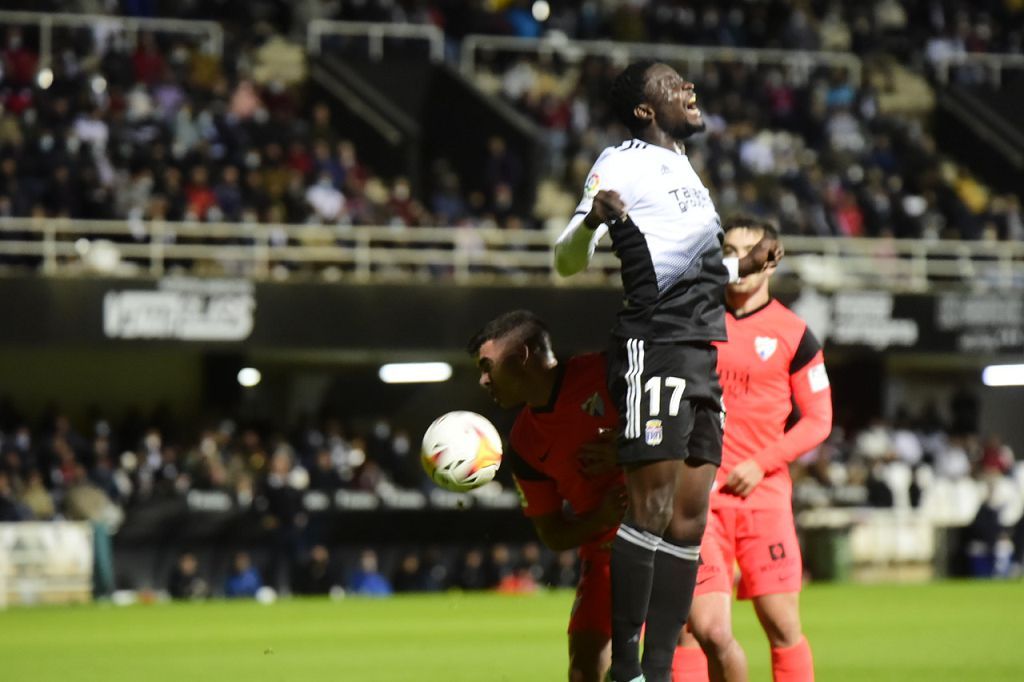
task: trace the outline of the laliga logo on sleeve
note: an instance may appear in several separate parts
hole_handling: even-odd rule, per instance
[[[584,196],[589,198],[595,196],[598,191],[600,184],[600,178],[598,174],[594,173],[587,178],[584,189]]]
[[[755,351],[762,361],[766,361],[773,355],[777,348],[777,339],[769,337],[759,337],[761,336],[755,338]]]

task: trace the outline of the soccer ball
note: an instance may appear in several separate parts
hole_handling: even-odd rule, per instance
[[[465,492],[479,487],[491,481],[500,467],[502,455],[502,442],[497,430],[485,417],[470,411],[453,411],[439,417],[427,428],[422,441],[421,460],[425,471],[438,486],[454,492]]]

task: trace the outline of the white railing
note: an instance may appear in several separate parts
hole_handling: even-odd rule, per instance
[[[438,63],[444,60],[444,33],[436,26],[424,24],[357,22],[315,19],[308,24],[306,33],[307,51],[314,56],[320,54],[324,36],[339,36],[365,38],[368,42],[368,56],[376,61],[383,59],[385,39],[421,40],[426,42],[431,62]]]
[[[594,56],[604,57],[619,65],[624,65],[634,59],[654,59],[675,62],[686,62],[690,70],[699,72],[705,63],[739,62],[755,66],[765,64],[790,66],[806,76],[817,66],[846,67],[854,84],[861,84],[862,61],[853,53],[772,49],[719,47],[713,46],[690,47],[667,44],[633,43],[604,40],[593,41],[546,37],[537,39],[473,34],[462,40],[461,55],[461,70],[469,77],[476,71],[479,53],[484,51],[501,52],[514,52],[547,56],[558,55],[572,63]]]
[[[130,45],[135,46],[139,31],[194,35],[203,39],[203,49],[209,53],[222,56],[224,41],[222,28],[216,21],[189,20],[158,18],[141,18],[93,14],[53,13],[0,10],[0,26],[14,25],[37,26],[40,32],[40,66],[46,66],[52,62],[52,36],[54,27],[83,28],[95,28],[99,26],[107,26],[124,32]]]
[[[989,83],[996,88],[1001,87],[1003,72],[1009,69],[1024,69],[1024,54],[1002,53],[989,53],[971,52],[943,57],[935,60],[933,66],[937,80],[944,85],[948,84],[952,69],[963,67],[973,68],[987,73]]]
[[[600,286],[619,286],[618,262],[606,243],[600,247],[587,271],[566,280],[554,272],[551,253],[552,234],[544,231],[509,231],[493,228],[416,228],[118,221],[17,218],[0,218],[0,270],[37,269],[48,275],[88,274],[161,276],[170,271],[236,275],[262,279],[289,276],[314,276],[324,279],[360,282],[383,281],[427,281],[449,278],[461,283],[523,283]],[[925,291],[944,288],[979,290],[1024,290],[1024,244],[1003,242],[928,241],[858,238],[821,238],[788,236],[784,239],[787,252],[779,277],[793,277],[824,290],[859,287],[897,291]]]

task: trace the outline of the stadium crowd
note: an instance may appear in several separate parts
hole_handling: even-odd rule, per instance
[[[709,189],[721,214],[739,212],[774,218],[786,233],[824,236],[1024,240],[1024,220],[1019,197],[1011,192],[997,192],[942,151],[924,124],[934,95],[927,84],[896,65],[881,62],[868,65],[860,84],[846,68],[810,68],[796,64],[750,64],[704,60],[701,67],[683,70],[693,82],[708,130],[688,143],[688,156]],[[539,213],[556,221],[583,186],[591,162],[606,147],[628,137],[606,103],[611,82],[620,67],[605,56],[592,55],[577,63],[556,56],[528,57],[483,53],[475,81],[482,90],[503,96],[546,131],[549,172],[571,199],[538,207]]]
[[[307,492],[365,491],[384,497],[399,489],[429,493],[434,488],[421,469],[414,435],[382,418],[360,421],[353,426],[335,418],[276,433],[224,421],[209,429],[180,429],[161,419],[130,419],[118,426],[107,418],[96,418],[81,432],[65,416],[57,414],[34,429],[6,402],[0,425],[0,521],[75,519],[103,523],[114,532],[125,517],[170,500],[184,500],[191,491],[221,491],[239,507],[256,513],[274,541],[266,564],[277,586],[301,575],[314,547],[325,543],[302,500]],[[838,424],[828,442],[793,465],[795,509],[864,508],[918,509],[938,523],[967,527],[974,551],[987,557],[1010,541],[1018,565],[1024,552],[1024,466],[997,436],[979,434],[971,396],[962,392],[954,399],[951,420],[944,420],[937,409],[915,417],[902,412],[894,420],[876,419],[863,428],[848,431]],[[474,579],[454,577],[451,561],[443,585],[500,584],[503,578]],[[535,583],[567,559],[546,553]],[[424,566],[439,563],[436,550],[431,559],[418,550],[412,552]],[[407,562],[389,554],[389,572]],[[502,589],[515,589],[516,583],[510,578]],[[339,572],[340,586],[352,587]]]
[[[616,66],[603,56],[577,62],[482,53],[475,81],[484,91],[504,95],[546,131],[548,175],[533,212],[516,216],[509,193],[524,165],[500,138],[492,141],[485,191],[470,191],[439,159],[429,193],[418,197],[405,177],[382,178],[332,120],[330,107],[305,95],[305,51],[279,34],[314,17],[435,23],[454,39],[471,32],[531,35],[558,30],[573,38],[611,37],[619,40],[850,50],[867,55],[904,45],[919,58],[968,49],[1019,50],[1023,12],[1012,3],[880,2],[857,5],[821,2],[711,3],[619,3],[613,11],[594,2],[559,3],[543,26],[532,17],[529,3],[374,2],[350,3],[174,3],[173,16],[223,18],[228,29],[223,61],[182,36],[141,33],[135,45],[101,23],[90,29],[55,31],[50,75],[42,76],[37,37],[30,28],[9,26],[3,36],[0,93],[0,216],[20,216],[327,225],[493,225],[518,229],[564,220],[583,184],[590,159],[625,135],[602,102]],[[1022,240],[1024,223],[1019,195],[996,192],[944,154],[923,123],[934,94],[924,80],[889,60],[870,60],[859,84],[846,69],[708,62],[687,74],[695,81],[709,129],[688,151],[723,213],[738,210],[776,218],[788,234]],[[140,16],[169,16],[164,2],[84,3],[80,9]],[[272,237],[276,245],[324,238],[321,234],[282,229]]]
[[[616,0],[564,0],[536,5],[535,0],[307,0],[297,3],[286,0],[258,0],[247,2],[232,0],[76,0],[59,2],[55,0],[9,0],[11,9],[113,13],[136,17],[174,17],[211,20],[245,27],[264,21],[300,37],[310,19],[380,22],[428,23],[439,26],[454,40],[476,33],[535,37],[552,31],[573,39],[613,39],[622,41],[746,47],[841,50],[864,54],[880,50],[1020,52],[1024,51],[1024,8],[1018,0],[875,0],[858,4],[831,0],[698,0],[682,3],[675,0],[620,1]]]

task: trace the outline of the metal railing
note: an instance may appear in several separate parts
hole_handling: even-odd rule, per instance
[[[420,227],[414,228],[171,222],[105,221],[23,218],[0,218],[0,270],[34,269],[48,275],[126,275],[159,277],[169,272],[242,276],[254,278],[305,277],[361,283],[387,281],[415,282],[451,279],[460,283],[619,286],[618,261],[605,242],[600,246],[587,271],[566,279],[554,272],[551,250],[554,234],[542,231],[508,231],[494,228]],[[784,237],[787,252],[779,277],[793,277],[824,290],[858,287],[896,291],[925,291],[941,289],[1024,291],[1024,243],[803,237]]]
[[[1001,87],[1003,72],[1009,69],[1024,69],[1024,54],[1002,53],[989,53],[971,52],[938,58],[933,64],[936,79],[943,85],[949,84],[951,71],[956,68],[963,67],[974,68],[987,73],[989,83],[996,88]]]
[[[139,31],[163,33],[196,35],[204,39],[203,46],[208,53],[222,56],[224,47],[223,28],[215,21],[156,18],[141,18],[93,14],[54,13],[0,10],[0,26],[12,25],[37,26],[40,32],[40,66],[47,66],[52,62],[53,29],[57,27],[78,28],[94,28],[98,26],[108,26],[124,32],[130,45],[135,46]]]
[[[314,56],[320,54],[323,38],[327,36],[336,36],[364,38],[368,41],[368,54],[371,59],[378,61],[383,58],[386,39],[422,40],[426,42],[432,62],[437,63],[444,60],[444,33],[436,26],[424,24],[356,22],[316,19],[307,24],[306,43],[307,51]]]
[[[632,43],[607,40],[570,40],[563,38],[526,38],[472,34],[463,39],[461,50],[461,69],[468,77],[477,71],[478,53],[483,51],[524,53],[546,56],[558,55],[574,64],[586,57],[598,56],[610,59],[613,63],[623,65],[634,59],[643,58],[686,63],[692,71],[700,71],[705,63],[738,62],[753,66],[768,64],[790,66],[806,76],[815,68],[822,66],[846,68],[854,84],[860,85],[863,70],[861,60],[853,53],[835,52],[705,46],[689,47],[666,44]]]

